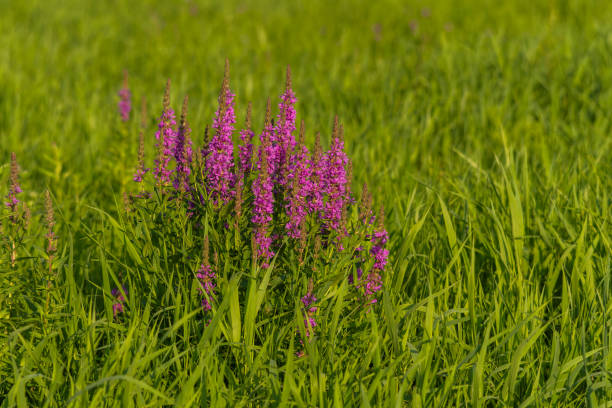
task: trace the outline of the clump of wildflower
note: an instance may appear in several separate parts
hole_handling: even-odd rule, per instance
[[[269,259],[274,255],[271,249],[272,239],[270,235],[269,227],[274,209],[274,199],[273,190],[274,186],[269,171],[271,158],[269,157],[271,141],[269,132],[271,128],[270,107],[269,99],[266,111],[265,127],[262,135],[263,139],[258,151],[259,159],[259,172],[251,187],[254,195],[252,221],[255,225],[255,240],[257,247],[257,256],[264,259],[263,267],[267,267]]]
[[[191,130],[188,125],[186,119],[187,111],[188,97],[185,96],[182,109],[179,129],[177,133],[174,148],[174,156],[176,164],[174,184],[174,188],[181,191],[189,191],[189,185],[188,181],[191,173],[192,149],[191,144],[192,144],[190,136]]]
[[[125,301],[124,292],[127,297],[128,291],[125,286],[122,286],[123,292],[118,288],[112,289],[111,294],[114,299],[113,306],[112,305],[113,311],[113,316],[116,318],[118,314],[123,313],[124,311],[124,303]]]
[[[221,91],[219,97],[219,108],[215,113],[215,117],[212,128],[217,130],[208,147],[207,152],[206,168],[208,180],[207,185],[210,196],[215,204],[220,202],[227,203],[233,195],[232,188],[234,183],[233,164],[233,149],[232,134],[234,127],[235,120],[234,107],[234,95],[231,91],[229,85],[229,64],[226,59],[225,73]]]
[[[174,129],[176,122],[175,114],[173,110],[170,106],[170,80],[168,80],[163,101],[163,109],[155,136],[158,141],[157,146],[158,154],[155,163],[154,175],[159,185],[166,185],[170,183],[170,177],[172,172],[168,167],[169,163],[173,156],[176,137],[176,132]]]
[[[11,220],[14,224],[16,221],[17,205],[19,204],[19,200],[17,195],[22,192],[18,179],[19,175],[19,169],[16,157],[16,154],[12,151],[11,156],[10,172],[9,185],[9,190],[7,196],[6,195],[7,201],[5,204],[10,210],[11,214]]]
[[[196,276],[198,280],[200,293],[202,296],[201,303],[204,311],[209,311],[213,308],[211,302],[214,297],[214,292],[216,285],[216,276],[209,261],[209,241],[207,235],[204,240],[203,255],[203,259]]]
[[[251,120],[252,114],[252,105],[249,101],[247,112],[245,124],[245,128],[240,133],[240,138],[243,144],[239,146],[240,167],[242,170],[244,177],[247,177],[250,172],[252,168],[252,163],[253,147],[252,140],[254,136],[254,133],[251,129],[252,124]]]
[[[122,121],[126,123],[129,119],[131,110],[131,93],[128,87],[128,74],[126,69],[124,75],[123,85],[118,93],[120,100],[118,103],[118,109],[120,113]]]

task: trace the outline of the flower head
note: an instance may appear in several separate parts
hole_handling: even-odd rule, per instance
[[[275,176],[281,186],[285,186],[288,182],[287,175],[290,157],[296,146],[296,141],[293,134],[296,128],[296,111],[294,106],[297,100],[291,86],[291,74],[290,67],[287,65],[285,90],[281,97],[281,101],[279,104],[279,112],[274,132],[274,141],[276,145],[275,166],[277,173]]]
[[[270,115],[270,102],[268,99],[264,131],[262,134],[263,142],[259,147],[258,153],[259,157],[259,171],[257,177],[253,182],[252,189],[254,197],[253,206],[253,215],[251,220],[255,225],[255,241],[257,248],[257,256],[264,259],[263,265],[266,266],[269,260],[273,256],[273,252],[271,251],[272,237],[270,236],[269,225],[272,220],[272,216],[274,208],[274,197],[273,190],[274,186],[269,172],[271,160],[269,156],[271,140],[270,139],[271,122]]]
[[[191,172],[192,151],[190,134],[191,132],[186,119],[187,111],[188,97],[185,96],[181,114],[181,119],[174,146],[174,156],[176,163],[174,185],[174,189],[185,192],[189,190],[189,176]]]
[[[309,158],[309,154],[308,150],[304,144],[304,120],[301,122],[299,142],[295,152],[292,156],[287,179],[291,184],[291,188],[289,201],[286,205],[287,214],[289,219],[286,225],[287,232],[290,237],[295,239],[299,239],[303,236],[302,231],[304,227],[304,220],[307,214],[307,200],[312,190],[311,175],[312,169],[312,165]]]
[[[223,202],[227,203],[233,195],[232,188],[234,184],[233,161],[233,150],[232,133],[234,129],[235,118],[234,109],[234,95],[231,91],[229,85],[229,63],[226,59],[225,73],[221,91],[219,97],[219,107],[215,114],[215,118],[212,126],[216,131],[207,149],[206,166],[208,180],[207,185],[210,196],[215,203]]]
[[[177,125],[174,111],[170,106],[170,98],[169,94],[170,88],[170,80],[168,80],[163,102],[163,109],[158,126],[158,130],[155,136],[158,141],[157,146],[158,154],[155,163],[154,175],[159,185],[165,185],[170,183],[170,179],[172,172],[168,167],[170,161],[174,154],[174,147],[176,140],[176,132],[173,128]]]
[[[343,210],[348,199],[347,188],[346,188],[348,181],[346,175],[346,168],[348,164],[348,157],[344,152],[343,129],[338,123],[337,115],[334,122],[334,130],[332,134],[332,144],[330,150],[327,154],[327,170],[325,175],[326,181],[326,190],[328,198],[324,208],[324,220],[328,229],[338,231],[341,223]]]

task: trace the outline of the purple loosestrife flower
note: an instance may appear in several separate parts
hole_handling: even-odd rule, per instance
[[[378,218],[378,224],[372,236],[373,245],[370,251],[370,256],[374,259],[374,263],[372,269],[358,287],[364,287],[364,295],[369,305],[377,302],[376,293],[382,289],[382,278],[381,273],[383,272],[386,265],[389,251],[384,247],[388,239],[388,234],[384,227],[384,209],[382,206]]]
[[[290,199],[286,206],[287,213],[289,220],[286,226],[289,237],[297,239],[303,238],[304,220],[307,214],[306,200],[312,189],[311,180],[311,166],[308,150],[304,144],[304,121],[302,121],[300,131],[299,142],[296,152],[292,157],[292,165],[289,169],[288,179],[292,184]]]
[[[161,186],[169,184],[172,172],[168,167],[169,163],[173,156],[176,137],[176,132],[174,128],[176,124],[175,114],[170,105],[170,99],[169,95],[170,87],[170,81],[168,80],[163,102],[163,109],[158,126],[158,130],[155,136],[158,141],[157,146],[158,152],[158,156],[155,161],[155,165],[154,174],[158,184]]]
[[[314,316],[318,309],[318,308],[312,305],[318,300],[313,293],[313,282],[311,278],[309,281],[307,294],[300,299],[302,303],[304,308],[304,324],[306,331],[306,337],[309,339],[314,332],[314,327],[316,327],[317,323]]]
[[[123,122],[127,122],[130,118],[131,106],[131,93],[128,87],[128,75],[127,70],[124,73],[124,78],[123,85],[118,93],[120,100],[118,103],[118,109],[120,113]]]
[[[234,95],[231,91],[229,85],[229,63],[226,59],[225,73],[221,91],[219,97],[219,107],[215,115],[213,127],[216,131],[208,147],[206,166],[208,181],[208,190],[211,197],[216,204],[220,202],[227,203],[233,196],[232,188],[234,184],[233,161],[233,150],[232,133],[234,129],[235,118],[234,109]]]
[[[209,311],[213,308],[211,302],[213,299],[214,293],[216,286],[216,276],[209,262],[209,241],[207,235],[204,240],[203,257],[202,263],[196,275],[199,285],[199,290],[202,297],[201,303],[204,311]]]
[[[125,296],[124,298],[123,294],[119,288],[116,288],[112,289],[111,294],[114,298],[113,309],[113,314],[115,318],[116,318],[118,314],[124,312],[124,306],[123,302],[125,301]],[[126,296],[128,293],[126,286],[122,286],[123,290]]]
[[[184,192],[189,191],[189,177],[191,173],[192,149],[190,135],[191,131],[186,120],[187,111],[188,97],[185,96],[181,114],[181,120],[174,147],[174,157],[176,162],[175,177],[173,185],[176,190]]]
[[[374,258],[375,261],[373,266],[373,270],[379,271],[383,271],[386,265],[389,252],[385,247],[385,245],[388,239],[388,234],[384,226],[384,207],[381,207],[378,219],[378,225],[372,236],[373,245],[370,251],[370,255]]]
[[[338,126],[338,119],[336,115],[334,123],[334,130],[332,134],[332,144],[327,156],[326,189],[328,197],[324,210],[324,218],[327,228],[335,231],[339,230],[344,206],[348,199],[346,187],[347,186],[346,169],[348,162],[348,158],[344,152],[344,142],[342,138],[342,128]]]
[[[296,111],[294,106],[297,101],[291,87],[291,74],[290,67],[287,65],[286,82],[285,91],[281,96],[281,102],[278,106],[280,111],[277,117],[277,122],[274,130],[276,146],[275,166],[277,173],[275,176],[281,186],[287,185],[287,175],[290,156],[294,150],[296,145],[296,141],[293,134],[296,128]]]
[[[254,133],[251,129],[252,124],[251,121],[252,108],[252,104],[249,102],[247,110],[246,120],[245,125],[247,127],[240,132],[240,138],[243,144],[239,146],[240,167],[242,170],[244,177],[248,176],[252,168],[252,163],[253,147],[252,140],[254,136]]]
[[[320,134],[317,132],[316,137],[312,161],[311,184],[311,189],[308,201],[308,207],[309,211],[317,216],[320,216],[324,206],[324,194],[327,188],[326,180],[327,166],[327,160],[326,155],[323,154],[320,141]]]
[[[251,220],[255,225],[255,243],[257,247],[257,256],[264,259],[262,266],[267,268],[269,259],[274,255],[270,248],[272,243],[269,229],[274,207],[273,183],[269,172],[270,164],[270,159],[269,155],[271,142],[269,130],[271,129],[270,119],[270,101],[268,100],[264,130],[262,134],[263,142],[259,147],[258,153],[259,157],[259,172],[256,179],[253,182],[252,189],[254,197],[253,206],[253,215]]]
[[[17,195],[22,192],[21,188],[18,181],[19,171],[18,162],[17,164],[16,154],[12,151],[11,156],[10,172],[9,185],[9,190],[6,197],[8,201],[4,204],[10,209],[11,217],[15,216],[17,210],[17,206],[19,202]],[[10,219],[14,222],[17,220],[12,218]]]
[[[371,271],[366,277],[364,281],[361,286],[365,287],[364,288],[364,295],[366,299],[368,304],[377,303],[376,293],[382,289],[382,278],[380,274],[375,271]]]

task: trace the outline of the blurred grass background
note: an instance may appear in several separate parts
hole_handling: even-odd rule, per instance
[[[334,113],[344,122],[349,157],[353,158],[356,190],[365,181],[388,212],[392,265],[387,281],[397,297],[398,319],[405,323],[403,336],[415,344],[403,361],[413,370],[407,400],[416,405],[465,404],[487,394],[484,405],[584,405],[611,401],[610,374],[609,284],[611,240],[610,203],[612,164],[612,2],[573,0],[468,1],[321,1],[125,2],[0,0],[0,153],[3,183],[7,178],[10,151],[16,151],[23,172],[22,184],[29,203],[41,202],[42,191],[50,187],[62,218],[60,229],[75,234],[77,266],[89,262],[82,231],[96,216],[88,206],[114,211],[120,193],[129,189],[136,162],[138,119],[123,128],[116,107],[123,69],[128,71],[136,114],[145,100],[150,148],[166,79],[171,79],[174,108],[186,93],[190,98],[190,121],[195,142],[201,142],[205,125],[211,122],[221,81],[224,58],[229,57],[240,125],[248,102],[253,101],[256,128],[261,128],[266,97],[277,98],[283,87],[285,65],[291,65],[299,119],[304,118],[310,143],[316,130],[328,138]],[[417,316],[401,314],[420,301],[428,304]],[[479,354],[484,338],[496,344],[491,354]],[[438,348],[426,344],[433,337]]]

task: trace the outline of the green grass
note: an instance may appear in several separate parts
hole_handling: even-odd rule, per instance
[[[0,254],[0,406],[265,406],[612,406],[612,313],[610,281],[612,270],[612,3],[580,0],[494,2],[490,0],[418,2],[289,1],[160,2],[0,1],[0,162],[7,165],[11,150],[19,157],[24,200],[33,208],[32,233],[13,269],[5,246]],[[261,128],[266,97],[280,94],[286,64],[292,67],[299,117],[305,119],[309,145],[320,130],[327,144],[334,113],[344,122],[348,153],[354,164],[355,188],[367,181],[377,203],[386,206],[391,255],[382,302],[370,314],[348,314],[343,285],[327,299],[316,341],[307,344],[307,358],[294,357],[299,344],[291,340],[300,319],[299,310],[286,310],[276,320],[265,311],[270,298],[263,270],[256,276],[247,298],[237,299],[243,275],[229,279],[216,315],[207,327],[187,290],[177,292],[163,311],[147,306],[130,310],[129,319],[113,322],[108,295],[114,279],[141,256],[130,248],[120,204],[122,192],[134,189],[131,178],[136,162],[138,120],[123,127],[115,107],[123,69],[129,70],[136,111],[144,97],[149,115],[147,138],[151,141],[166,78],[172,79],[174,102],[189,94],[194,141],[201,142],[205,125],[212,122],[225,57],[229,58],[240,123],[248,101],[253,101],[256,129]],[[50,311],[45,308],[44,254],[43,192],[50,188],[58,220],[59,249]],[[0,168],[0,193],[5,196],[9,165]],[[160,263],[141,270],[164,273]]]

